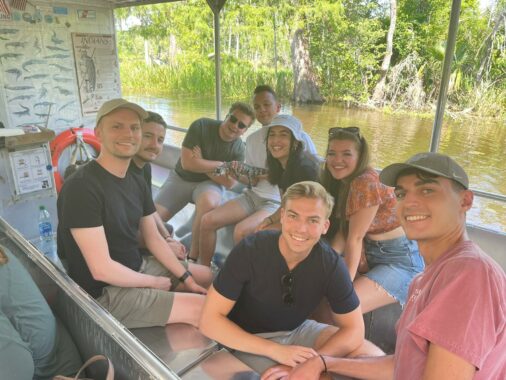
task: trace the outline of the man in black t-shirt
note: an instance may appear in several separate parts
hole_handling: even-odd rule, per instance
[[[205,118],[198,119],[191,124],[182,143],[181,156],[176,165],[175,169],[170,171],[169,175],[159,192],[155,200],[157,210],[163,220],[167,221],[190,202],[195,202],[195,216],[192,228],[192,243],[189,255],[190,260],[198,257],[201,216],[220,205],[222,197],[223,187],[230,188],[237,184],[236,180],[228,176],[214,176],[214,171],[225,162],[234,161],[243,161],[245,148],[241,137],[255,120],[254,113],[251,107],[245,103],[237,102],[232,104],[224,121]]]
[[[58,253],[67,260],[70,276],[83,288],[128,328],[137,327],[159,326],[168,323],[182,322],[197,325],[205,294],[212,277],[208,268],[191,264],[188,271],[171,252],[156,227],[154,217],[155,209],[150,191],[144,179],[128,171],[130,160],[137,153],[141,139],[141,121],[148,115],[142,108],[123,99],[114,99],[104,103],[98,112],[95,133],[101,144],[101,150],[97,159],[86,164],[65,182],[57,200],[58,216]],[[139,230],[144,237],[147,248],[154,256],[142,257],[139,250],[138,235]],[[189,293],[173,293],[168,290],[184,290]]]
[[[166,131],[168,127],[162,116],[154,112],[148,111],[148,117],[142,121],[142,140],[138,151],[132,159],[130,163],[129,170],[136,174],[141,175],[145,180],[150,191],[152,187],[152,173],[150,163],[154,161],[162,152]],[[169,232],[165,224],[161,219],[157,212],[154,215],[158,230],[176,256],[181,260],[185,259],[186,255],[186,247],[176,240],[172,238],[172,233]],[[141,235],[141,245],[145,244]]]
[[[281,203],[281,233],[276,231],[261,231],[242,240],[231,252],[208,293],[200,324],[201,331],[209,337],[234,350],[236,356],[258,372],[262,372],[278,362],[293,367],[318,354],[341,356],[366,353],[361,347],[364,342],[364,325],[358,299],[344,262],[327,244],[320,240],[321,235],[327,231],[334,200],[317,182],[306,181],[292,185],[286,190]],[[339,328],[318,323],[308,319],[323,297],[327,298],[332,309],[334,322]]]

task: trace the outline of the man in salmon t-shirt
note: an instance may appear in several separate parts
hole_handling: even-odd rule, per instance
[[[466,212],[472,207],[473,196],[466,173],[454,160],[447,156],[435,153],[422,153],[414,156],[405,163],[392,164],[383,170],[379,178],[384,184],[395,187],[395,193],[398,201],[397,212],[409,239],[416,240],[426,263],[426,270],[416,277],[411,284],[406,305],[397,326],[396,350],[394,355],[372,358],[348,359],[324,357],[328,371],[360,379],[445,379],[506,380],[506,276],[501,267],[483,252],[467,235],[465,223]],[[320,358],[313,358],[300,365],[307,375],[310,366],[316,379],[325,368]],[[290,370],[277,366],[265,372],[263,379],[279,379]],[[297,379],[299,368],[291,370],[291,379]]]

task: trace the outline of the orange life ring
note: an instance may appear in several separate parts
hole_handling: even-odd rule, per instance
[[[52,163],[55,182],[57,192],[59,192],[63,184],[63,179],[58,169],[58,166],[61,153],[69,146],[76,143],[77,137],[79,135],[85,143],[91,146],[97,153],[100,152],[101,145],[98,139],[92,130],[80,127],[76,128],[71,128],[61,133],[54,139],[50,143],[50,148],[52,159]]]

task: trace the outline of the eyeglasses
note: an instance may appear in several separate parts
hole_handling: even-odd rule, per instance
[[[247,128],[248,126],[238,119],[235,115],[231,114],[228,115],[229,121],[233,124],[239,123],[238,124],[238,128],[242,130],[243,129]]]
[[[294,303],[293,290],[294,277],[293,277],[292,273],[287,273],[281,277],[281,281],[283,288],[283,292],[282,297],[283,303],[287,305],[291,305]]]
[[[346,132],[352,134],[356,136],[360,139],[361,137],[360,132],[360,128],[356,127],[344,127],[346,128],[338,127],[332,127],[334,128],[330,128],[328,132],[329,137],[331,137],[336,134],[340,132]]]

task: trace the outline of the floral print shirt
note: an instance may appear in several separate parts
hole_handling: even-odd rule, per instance
[[[355,213],[361,209],[373,206],[379,205],[378,210],[367,232],[369,234],[381,234],[392,230],[400,226],[400,222],[396,215],[396,198],[394,193],[394,189],[383,184],[379,180],[379,176],[377,172],[369,167],[364,173],[354,179],[351,184],[346,207],[346,215],[347,221]]]

